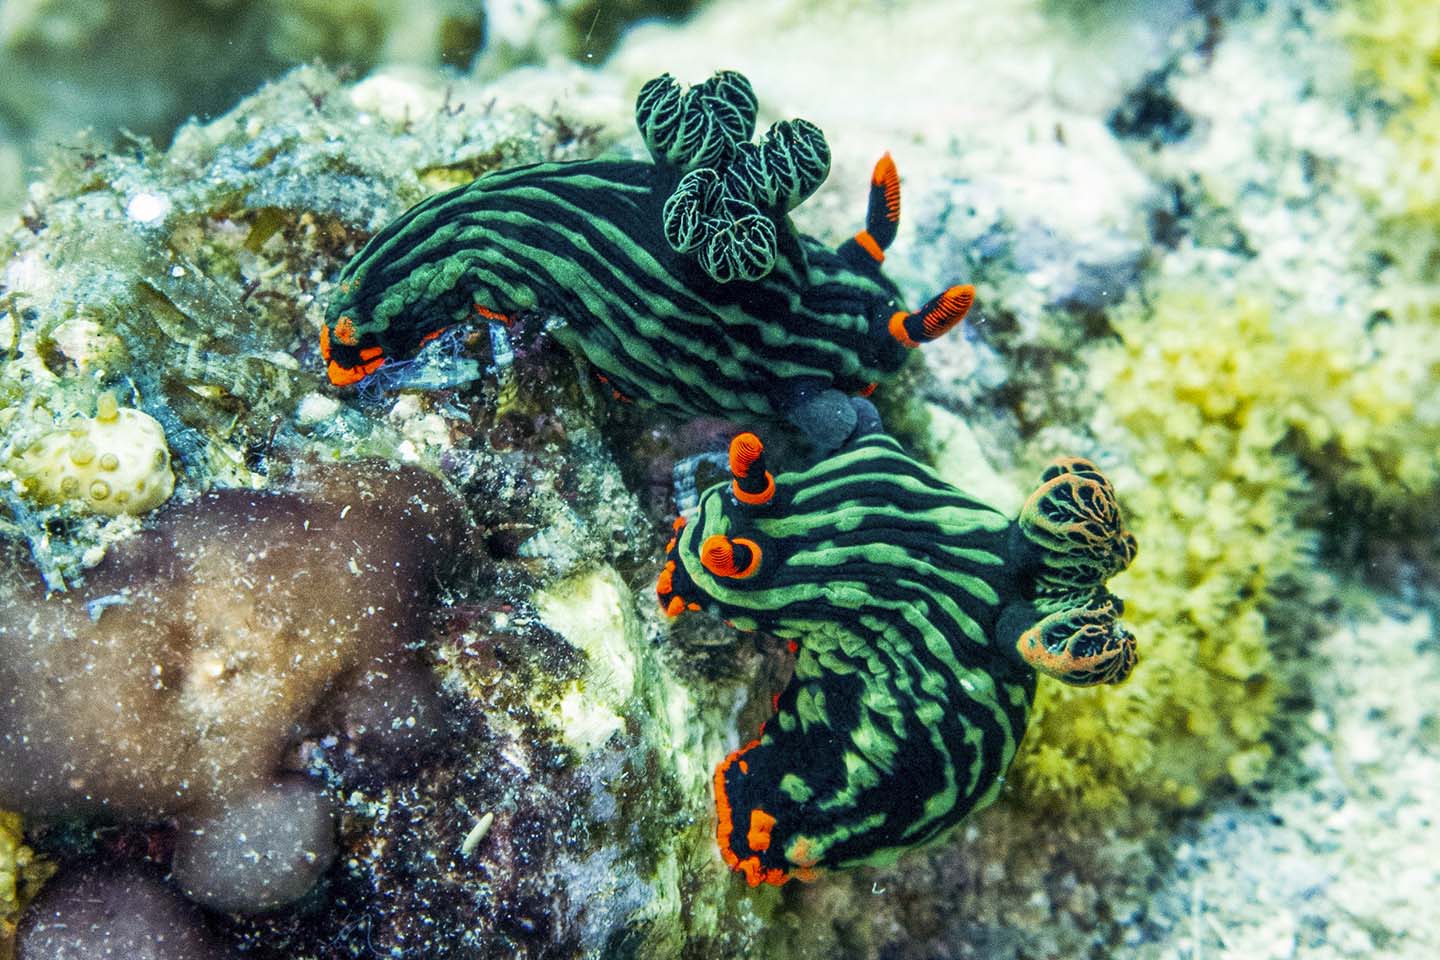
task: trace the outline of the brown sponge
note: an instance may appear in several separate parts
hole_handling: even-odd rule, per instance
[[[46,597],[39,587],[0,586],[0,807],[37,815],[91,811],[132,819],[172,816],[225,819],[232,798],[251,806],[273,786],[281,756],[316,709],[336,688],[374,697],[369,680],[400,645],[417,639],[435,562],[453,553],[462,525],[459,507],[440,481],[418,470],[362,463],[309,468],[286,492],[219,491],[167,511],[154,528],[113,549],[82,590]]]
[[[74,872],[50,884],[27,912],[17,938],[17,960],[227,960],[233,955],[207,936],[198,910],[184,901],[160,881],[134,869],[94,868]]]

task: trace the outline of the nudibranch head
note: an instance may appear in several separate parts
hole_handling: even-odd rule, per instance
[[[319,347],[330,382],[337,386],[350,386],[360,382],[393,359],[409,359],[424,344],[437,336],[448,326],[465,317],[470,305],[449,302],[453,297],[428,299],[414,292],[426,287],[429,270],[420,268],[397,282],[380,281],[371,269],[358,277],[343,274],[329,305],[325,321],[319,333]]]
[[[747,514],[762,510],[776,497],[776,480],[765,467],[764,445],[754,433],[737,434],[729,447],[730,483],[712,488],[702,496],[694,524],[681,517],[674,522],[675,535],[666,546],[667,562],[656,583],[661,607],[672,617],[689,610],[700,610],[699,598],[713,597],[727,589],[741,589],[764,583],[766,537],[746,522]]]
[[[358,383],[386,362],[385,351],[373,331],[366,331],[363,344],[353,316],[349,313],[341,313],[332,321],[328,320],[321,326],[319,334],[319,350],[326,365],[327,378],[336,386],[348,386]]]
[[[972,811],[994,800],[1027,725],[1038,670],[1075,684],[1123,681],[1135,663],[1135,639],[1118,621],[1124,605],[1105,588],[1105,580],[1128,564],[1136,551],[1108,483],[1093,465],[1075,458],[1052,465],[1018,519],[1012,519],[948,484],[884,435],[870,432],[803,472],[773,475],[765,468],[764,445],[752,433],[737,436],[730,446],[730,480],[707,489],[689,521],[678,521],[656,591],[668,614],[707,608],[738,627],[786,637],[796,657],[793,674],[757,737],[720,762],[713,775],[717,841],[723,861],[753,886],[811,878],[821,869],[890,863],[905,851],[940,837]]]
[[[428,198],[401,215],[372,237],[339,273],[319,336],[319,347],[329,380],[338,387],[359,383],[388,362],[410,360],[424,345],[452,325],[481,318],[509,323],[509,317],[481,305],[489,291],[482,285],[461,283],[469,265],[466,256],[455,252],[463,226],[447,213],[469,184]]]

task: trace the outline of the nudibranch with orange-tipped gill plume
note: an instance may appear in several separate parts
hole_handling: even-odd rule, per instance
[[[805,471],[772,475],[766,467],[763,444],[753,433],[740,434],[730,445],[731,480],[705,491],[691,519],[678,522],[656,590],[667,614],[709,609],[737,627],[790,638],[795,670],[757,738],[726,757],[713,774],[718,842],[725,863],[755,885],[811,877],[820,869],[892,863],[902,852],[934,840],[996,795],[1026,728],[1038,671],[1075,685],[1122,682],[1136,663],[1135,639],[1119,620],[1124,605],[1105,586],[1137,553],[1108,480],[1085,459],[1056,460],[1014,520],[959,490],[907,455],[892,437],[877,432],[861,435]]]
[[[958,325],[974,298],[973,286],[953,286],[912,313],[901,306],[899,290],[881,271],[886,249],[896,237],[900,213],[900,176],[888,153],[874,166],[865,227],[835,249],[795,229],[788,215],[827,178],[831,152],[821,131],[803,118],[778,122],[755,144],[756,98],[747,78],[725,70],[686,91],[667,74],[646,83],[637,98],[636,119],[652,161],[600,160],[543,163],[498,171],[416,205],[377,233],[342,271],[319,340],[331,382],[342,386],[358,383],[390,361],[411,358],[428,338],[447,326],[480,318],[498,324],[530,312],[560,319],[553,333],[564,346],[582,355],[618,394],[680,414],[791,421],[824,452],[839,446],[862,419],[851,402],[900,369],[908,350]]]

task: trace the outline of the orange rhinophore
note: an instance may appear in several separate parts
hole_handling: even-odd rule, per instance
[[[900,215],[900,182],[897,168],[890,154],[886,152],[877,162],[873,170],[871,181],[872,187],[883,189],[885,218],[892,223],[898,222]]]
[[[888,328],[891,335],[895,340],[904,346],[911,349],[917,348],[920,344],[911,338],[907,329],[906,322],[913,315],[906,311],[898,311],[893,313],[889,321]]]
[[[923,311],[923,331],[927,340],[933,340],[943,335],[963,320],[974,302],[974,287],[968,284],[949,287],[937,300]]]
[[[729,466],[734,476],[743,478],[747,476],[751,467],[763,456],[764,445],[755,434],[750,432],[742,432],[734,437],[729,447]]]
[[[900,183],[897,168],[888,151],[876,163],[871,176],[865,227],[854,236],[853,240],[857,247],[877,265],[884,262],[884,250],[890,246],[896,238],[900,213]]]
[[[899,311],[892,314],[888,326],[891,336],[905,347],[916,348],[920,343],[934,340],[948,332],[962,321],[973,304],[975,296],[974,285],[964,284],[950,287],[914,313]]]
[[[868,230],[862,229],[854,235],[854,241],[877,263],[883,263],[885,256],[883,250]]]
[[[774,497],[775,487],[773,476],[765,469],[763,459],[764,445],[754,433],[744,432],[733,438],[729,450],[729,465],[733,477],[732,492],[736,499],[748,505],[755,506],[767,504]]]
[[[749,578],[759,569],[762,552],[759,546],[752,540],[741,538],[731,539],[718,533],[706,539],[701,548],[700,559],[706,570],[716,576],[737,579]]]

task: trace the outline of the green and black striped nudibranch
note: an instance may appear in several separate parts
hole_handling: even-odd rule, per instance
[[[902,308],[897,288],[879,269],[899,224],[899,174],[887,153],[873,169],[866,227],[835,249],[795,230],[787,214],[823,182],[831,166],[828,146],[819,128],[801,119],[778,122],[755,144],[756,99],[747,78],[727,70],[686,91],[667,74],[647,83],[637,98],[637,123],[654,162],[608,160],[544,163],[502,170],[421,202],[378,232],[342,270],[320,334],[320,348],[333,384],[355,384],[388,362],[408,358],[445,327],[480,317],[508,324],[517,313],[537,312],[563,321],[554,334],[566,347],[583,355],[617,392],[679,414],[792,420],[824,449],[835,448],[857,421],[847,396],[864,394],[900,367],[909,349],[958,325],[974,299],[972,286],[953,286],[913,313]]]
[[[1015,520],[959,491],[879,432],[860,436],[807,470],[775,476],[766,470],[762,442],[749,432],[736,437],[730,448],[731,481],[705,491],[691,520],[678,520],[656,591],[667,614],[707,608],[742,628],[790,638],[795,670],[758,738],[728,756],[714,772],[718,843],[725,862],[754,885],[811,877],[820,868],[889,863],[906,850],[933,840],[996,796],[1026,728],[1038,671],[1073,684],[1118,683],[1128,676],[1136,659],[1134,636],[1118,621],[1124,604],[1104,587],[1107,579],[1128,566],[1137,551],[1107,479],[1088,461],[1070,458],[1051,465]]]

